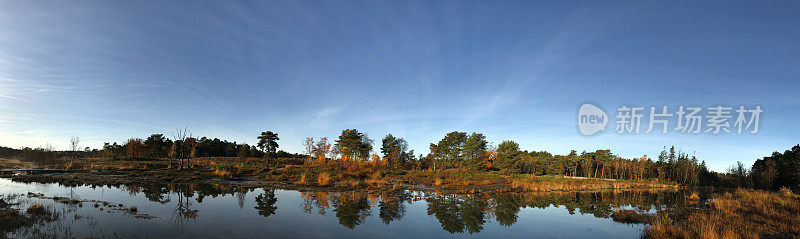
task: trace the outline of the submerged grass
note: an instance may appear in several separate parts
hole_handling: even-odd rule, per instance
[[[23,211],[11,207],[18,204],[7,201],[12,198],[6,197],[4,198],[0,198],[0,238],[5,238],[8,233],[12,233],[23,228],[33,226],[40,222],[57,220],[58,214],[53,212],[45,206],[41,204],[34,204]]]
[[[653,219],[653,215],[648,214],[644,212],[632,210],[620,210],[611,214],[611,218],[616,222],[626,223],[631,224],[646,223],[650,223]]]

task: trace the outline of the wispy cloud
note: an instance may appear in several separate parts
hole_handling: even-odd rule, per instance
[[[20,100],[27,100],[29,99],[18,97],[7,95],[0,93],[0,97],[13,99]]]
[[[600,15],[607,16],[597,20],[597,13],[583,7],[564,19],[556,22],[562,25],[544,47],[532,49],[526,47],[530,44],[522,38],[516,50],[524,53],[522,57],[513,57],[509,59],[520,62],[508,62],[508,64],[516,64],[520,66],[502,80],[498,88],[490,88],[490,92],[475,99],[476,104],[467,110],[467,114],[460,128],[491,115],[504,108],[518,103],[524,92],[544,92],[540,89],[531,90],[531,86],[553,80],[546,77],[547,72],[555,68],[566,67],[565,60],[579,55],[580,51],[590,42],[599,38],[606,34],[608,28],[616,23],[621,22],[625,16],[622,12],[631,10],[627,9],[613,9]]]

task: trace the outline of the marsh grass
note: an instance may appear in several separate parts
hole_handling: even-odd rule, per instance
[[[800,199],[795,195],[762,191],[740,189],[732,193],[725,193],[717,196],[710,201],[707,208],[671,215],[665,212],[660,212],[655,221],[644,229],[644,236],[650,238],[786,238],[800,238]]]
[[[0,198],[0,238],[4,238],[7,233],[12,233],[22,228],[31,227],[41,222],[49,221],[53,221],[58,218],[58,214],[42,204],[33,204],[25,210],[17,210],[11,206],[18,205],[18,203],[8,202],[10,198],[6,197],[4,198]]]
[[[527,191],[579,191],[605,189],[635,189],[658,188],[677,188],[676,184],[668,184],[651,181],[617,180],[582,178],[572,178],[560,176],[541,176],[527,175],[526,177],[518,176],[511,180],[511,187]]]
[[[623,223],[632,224],[650,223],[654,220],[654,216],[646,213],[642,211],[628,210],[619,210],[610,215],[614,221]]]
[[[673,185],[655,182],[578,178],[558,176],[536,176],[528,174],[509,174],[498,171],[477,171],[464,168],[457,168],[442,170],[414,170],[394,168],[385,163],[369,161],[335,161],[305,163],[302,159],[290,158],[279,158],[273,159],[233,157],[207,157],[190,159],[190,169],[179,167],[175,159],[103,158],[91,158],[84,160],[64,161],[60,163],[76,163],[72,166],[77,169],[85,168],[88,170],[78,174],[51,177],[70,184],[83,182],[92,183],[125,183],[135,181],[162,181],[185,182],[215,178],[233,180],[244,178],[258,178],[270,181],[293,183],[306,186],[335,186],[350,187],[354,185],[363,186],[400,188],[420,185],[451,189],[464,189],[470,187],[479,187],[483,190],[557,191],[608,189],[631,189],[677,187]],[[113,177],[103,171],[127,172],[124,177]],[[55,164],[47,167],[60,168],[62,164]]]
[[[452,185],[488,185],[507,182],[506,177],[496,172],[491,172],[473,171],[465,169],[450,169],[439,171],[427,170],[412,170],[407,173],[408,177],[419,183],[435,186]]]

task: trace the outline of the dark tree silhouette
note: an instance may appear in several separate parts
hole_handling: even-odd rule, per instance
[[[277,199],[275,196],[275,190],[264,189],[265,192],[259,195],[255,199],[256,205],[254,208],[257,210],[258,214],[267,217],[274,214],[277,209],[276,202],[277,204]]]
[[[277,142],[279,139],[277,134],[271,131],[262,132],[258,139],[259,141],[257,145],[260,149],[266,153],[265,156],[274,157],[279,146]]]

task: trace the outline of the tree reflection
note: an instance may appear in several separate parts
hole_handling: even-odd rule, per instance
[[[172,191],[174,191],[177,198],[177,202],[172,214],[171,218],[174,226],[183,229],[185,225],[189,220],[194,221],[199,215],[199,211],[195,209],[192,209],[192,204],[190,198],[194,196],[194,191],[190,185],[173,185]]]
[[[264,189],[265,192],[261,194],[255,198],[256,205],[254,208],[257,210],[258,214],[267,217],[274,214],[277,209],[276,202],[277,204],[277,199],[275,196],[275,191],[273,190]]]
[[[407,192],[393,192],[391,193],[385,193],[381,194],[380,198],[379,209],[379,216],[384,224],[388,225],[391,222],[395,220],[399,220],[405,215],[406,209],[405,204],[410,198]]]
[[[240,209],[241,210],[243,210],[246,199],[246,195],[248,191],[247,188],[236,188],[236,192],[235,194],[237,198],[237,202]]]
[[[142,192],[143,192],[145,197],[152,202],[157,202],[163,204],[168,203],[170,199],[165,199],[165,194],[166,196],[170,192],[167,188],[162,185],[150,185],[142,188]]]
[[[334,200],[335,212],[340,224],[348,228],[352,229],[356,226],[361,224],[367,217],[371,215],[371,208],[368,201],[366,193],[345,192],[337,194],[339,195]]]
[[[486,222],[495,219],[501,227],[511,227],[520,220],[519,213],[524,208],[562,208],[571,214],[591,215],[598,218],[608,218],[622,207],[646,211],[662,208],[673,208],[687,205],[686,196],[683,191],[652,191],[640,190],[636,191],[559,192],[502,193],[466,194],[451,194],[399,191],[371,193],[363,192],[330,192],[326,191],[300,192],[302,210],[306,213],[325,216],[331,206],[341,226],[352,229],[362,224],[372,213],[372,207],[376,207],[378,218],[387,225],[400,220],[406,215],[408,205],[417,200],[425,200],[427,204],[427,214],[436,218],[444,231],[452,233],[478,233],[482,231]],[[155,185],[151,184],[141,186],[125,185],[124,189],[132,195],[143,193],[148,200],[162,204],[175,205],[171,219],[176,226],[183,226],[186,222],[194,220],[199,216],[199,212],[192,203],[202,203],[204,197],[222,197],[227,201],[243,207],[247,193],[255,189],[222,184],[171,184]],[[269,217],[276,214],[278,204],[274,189],[264,189],[263,193],[255,197],[255,209],[260,216]]]
[[[330,192],[318,191],[320,192],[301,192],[302,205],[304,212],[311,215],[315,207],[317,210],[317,214],[321,215],[325,215],[327,210],[330,206],[329,200],[330,200]]]
[[[428,198],[428,215],[432,215],[438,219],[441,224],[443,229],[451,233],[463,233],[465,230],[471,234],[480,232],[483,228],[483,224],[486,222],[485,217],[485,212],[488,208],[488,204],[486,200],[473,195],[436,195]]]
[[[505,227],[509,227],[517,222],[518,216],[519,211],[520,212],[521,208],[525,206],[524,199],[521,195],[517,194],[503,193],[505,194],[497,194],[493,196],[493,203],[494,215],[497,221],[501,226]]]

